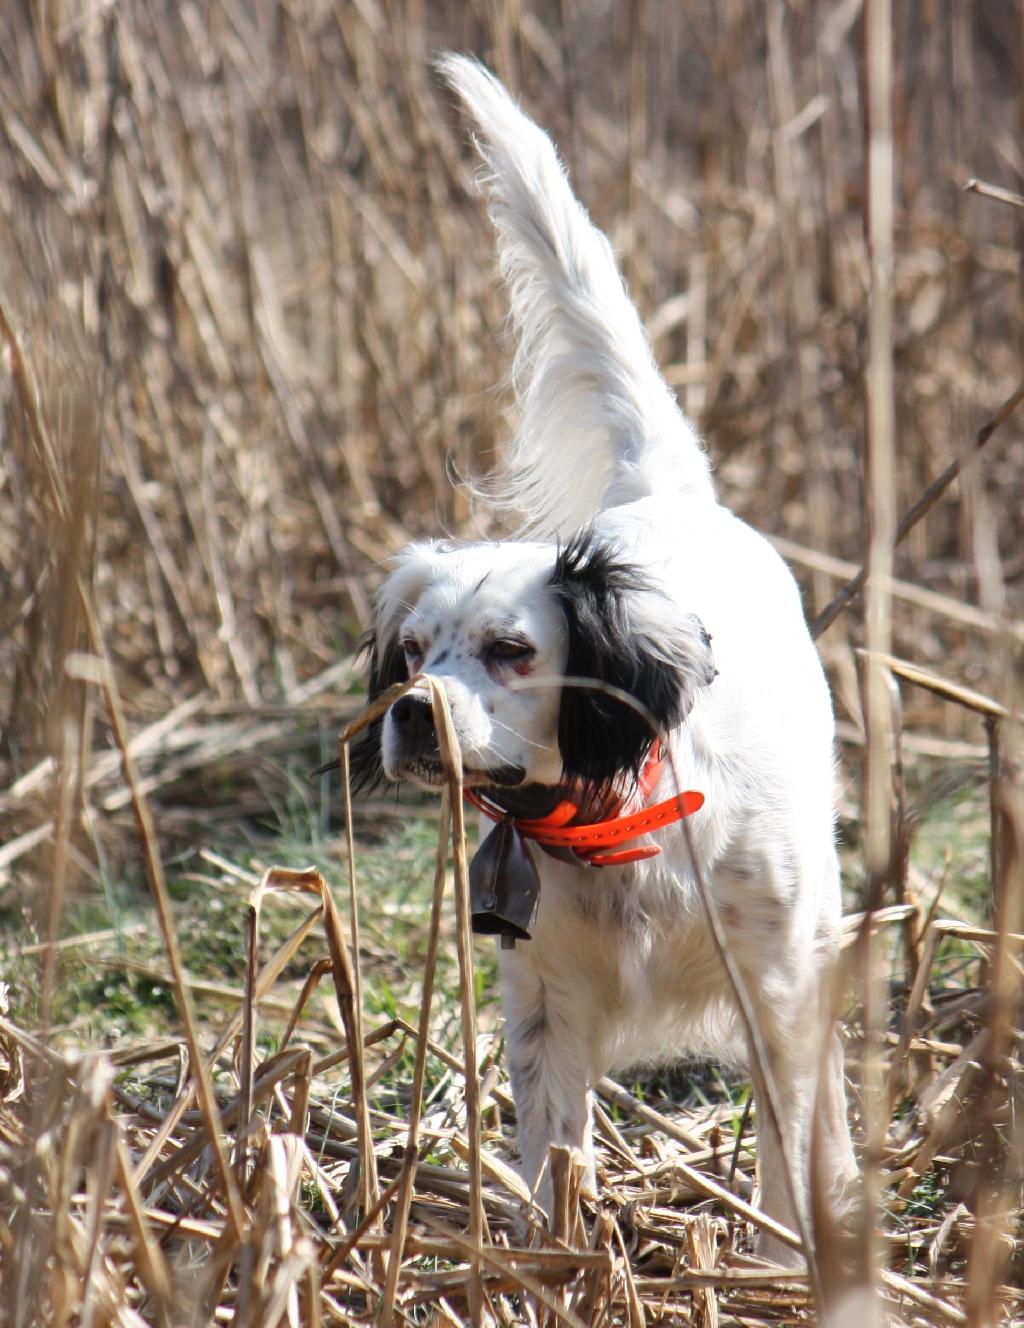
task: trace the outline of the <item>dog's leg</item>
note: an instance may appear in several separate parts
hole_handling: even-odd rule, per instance
[[[832,1017],[835,996],[834,977],[839,955],[841,930],[839,909],[828,906],[827,899],[839,897],[839,864],[833,849],[828,858],[828,885],[824,904],[816,925],[814,946],[817,976],[817,992],[819,1019],[814,1036],[813,1050],[819,1069],[813,1113],[811,1142],[815,1152],[814,1162],[818,1181],[835,1217],[842,1218],[850,1205],[858,1172],[849,1124],[842,1036]],[[808,1148],[808,1170],[810,1174],[810,1152]]]
[[[832,1030],[824,1050],[824,1064],[818,1087],[812,1136],[817,1172],[834,1216],[842,1219],[849,1210],[853,1196],[852,1185],[857,1175],[857,1166],[850,1132],[846,1097],[843,1042],[837,1027]]]
[[[766,1056],[775,1094],[770,1098],[757,1054],[750,1055],[757,1121],[757,1150],[762,1210],[794,1231],[800,1230],[798,1216],[808,1216],[808,1163],[818,1078],[817,1069],[819,1020],[813,1016],[814,984],[806,983],[801,994],[804,1011],[792,1007],[783,1013],[778,1007],[768,1016],[762,1002],[757,1000],[761,1053]],[[800,1254],[767,1234],[760,1235],[757,1251],[770,1260],[790,1267],[800,1261]]]
[[[581,1024],[581,1008],[575,992],[546,981],[518,951],[502,954],[503,1006],[511,1083],[516,1106],[522,1174],[541,1207],[550,1212],[551,1186],[548,1162],[550,1145],[557,1144],[579,1149],[586,1161],[585,1189],[595,1190],[591,1116],[591,1070],[587,1031]]]
[[[715,877],[715,894],[729,941],[753,1007],[761,1047],[749,1049],[756,1108],[762,1210],[796,1231],[799,1217],[808,1215],[811,1139],[819,1150],[819,1173],[829,1184],[834,1207],[841,1207],[845,1189],[856,1173],[847,1118],[841,1046],[830,1024],[830,975],[837,950],[838,926],[823,898],[818,926],[799,905],[807,899],[798,873],[777,864],[796,861],[796,853],[734,852]],[[762,1235],[758,1250],[767,1258],[790,1266],[799,1261],[801,1255],[773,1238]],[[770,1099],[758,1051],[765,1057],[775,1093]]]
[[[757,1125],[762,1210],[796,1230],[798,1214],[808,1217],[811,1146],[818,1150],[818,1171],[835,1215],[840,1215],[856,1170],[847,1117],[841,1041],[827,1019],[830,992],[819,970],[801,977],[795,960],[773,976],[760,974],[760,993],[755,995],[759,1030],[775,1090],[773,1105],[756,1061],[752,1056]],[[761,1237],[758,1252],[777,1262],[791,1265],[800,1256],[769,1236]],[[815,962],[804,955],[803,967]]]
[[[835,1215],[840,1215],[848,1197],[848,1186],[857,1173],[847,1121],[841,1045],[833,1032],[824,1030],[819,1020],[795,1018],[782,1036],[776,1022],[775,1036],[762,1026],[775,1091],[776,1123],[763,1078],[757,1069],[752,1070],[758,1125],[758,1157],[760,1172],[762,1210],[796,1230],[798,1212],[807,1217],[811,1147],[818,1149],[818,1171]],[[799,1260],[799,1254],[766,1234],[759,1239],[759,1252],[765,1257],[788,1266]],[[815,1000],[815,991],[807,989],[806,999]],[[828,1043],[823,1057],[823,1037]]]

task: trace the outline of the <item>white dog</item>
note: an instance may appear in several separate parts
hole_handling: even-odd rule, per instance
[[[697,1053],[736,1059],[749,1051],[733,985],[716,948],[699,884],[705,883],[756,1019],[776,1099],[779,1137],[759,1056],[748,1056],[756,1094],[762,1208],[791,1227],[806,1213],[812,1126],[822,1175],[838,1195],[855,1170],[847,1121],[841,1049],[830,1028],[828,987],[840,926],[839,875],[833,835],[833,720],[828,690],[791,575],[767,542],[717,502],[702,447],[656,368],[645,332],[620,278],[609,244],[575,199],[550,141],[483,67],[463,57],[446,57],[441,68],[474,122],[515,330],[518,428],[492,502],[525,517],[530,541],[414,543],[398,556],[377,601],[370,695],[421,671],[435,676],[447,694],[469,786],[483,810],[509,827],[486,840],[476,884],[497,914],[519,913],[518,920],[480,918],[481,929],[533,936],[501,951],[503,1003],[523,1171],[543,1204],[551,1197],[545,1169],[552,1142],[582,1149],[593,1172],[590,1093],[608,1069]],[[439,785],[443,778],[429,701],[415,688],[397,701],[354,754],[357,776]],[[536,916],[533,912],[532,858],[541,876]],[[761,1248],[792,1260],[792,1252],[769,1240]]]

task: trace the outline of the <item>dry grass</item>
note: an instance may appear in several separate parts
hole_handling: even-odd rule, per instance
[[[984,1324],[1023,1318],[1020,949],[1024,879],[1019,709],[1024,607],[1024,442],[1021,431],[1024,13],[1020,0],[945,5],[735,0],[585,4],[227,2],[5,7],[0,31],[0,920],[33,913],[39,982],[0,1017],[0,1311],[8,1323],[367,1321],[547,1318],[549,1322],[789,1322],[833,1313],[854,1284],[905,1322]],[[316,722],[342,727],[358,709],[352,656],[380,559],[414,533],[478,528],[450,473],[484,468],[502,433],[503,305],[462,132],[430,72],[429,55],[445,46],[480,53],[562,143],[580,192],[615,238],[669,378],[710,442],[724,499],[776,538],[801,577],[834,683],[847,763],[842,821],[852,897],[869,912],[850,927],[849,1052],[871,1204],[852,1255],[823,1228],[809,1281],[766,1273],[743,1252],[753,1222],[751,1153],[728,1095],[702,1104],[649,1081],[645,1098],[605,1083],[599,1120],[605,1201],[581,1202],[572,1157],[556,1158],[559,1200],[551,1229],[522,1244],[531,1209],[509,1164],[509,1101],[491,1027],[474,1037],[468,938],[451,917],[439,849],[420,1019],[362,1028],[371,974],[356,934],[357,879],[342,918],[316,873],[256,877],[216,856],[282,792],[268,765]],[[70,902],[96,895],[120,872],[147,878],[159,912],[176,1035],[77,1050],[53,1034]],[[169,852],[196,846],[252,890],[244,989],[217,1028],[195,1008],[161,864]],[[961,888],[978,843],[958,829],[945,863],[922,866],[936,789],[969,781],[989,795],[983,891]],[[434,956],[457,948],[464,975],[458,995],[434,993],[462,1025],[453,1051],[430,1020]],[[309,916],[265,958],[257,931],[280,894],[312,898]],[[825,625],[836,590],[867,566],[867,620],[856,592]],[[869,754],[866,866],[857,867],[864,744]],[[338,1000],[325,1025],[305,1003],[329,976]],[[441,811],[441,845],[462,808],[456,792]]]
[[[756,1125],[743,1138],[739,1107],[730,1102],[668,1115],[609,1080],[597,1085],[602,1200],[596,1205],[580,1196],[582,1170],[568,1149],[552,1150],[556,1202],[549,1227],[507,1159],[505,1121],[515,1109],[495,1062],[482,1077],[474,1006],[461,774],[442,691],[431,682],[452,788],[444,794],[418,1024],[394,1018],[371,1030],[361,1028],[357,856],[350,838],[349,930],[320,872],[273,869],[249,882],[244,993],[210,1049],[200,1046],[188,981],[181,966],[145,796],[120,724],[117,691],[105,673],[96,679],[111,709],[164,934],[169,975],[186,1036],[67,1056],[0,1014],[0,1134],[5,1152],[0,1230],[9,1322],[301,1323],[402,1322],[433,1306],[434,1321],[679,1322],[787,1323],[821,1309],[842,1316],[853,1264],[829,1258],[829,1228],[818,1226],[818,1257],[807,1275],[765,1268],[748,1255],[751,1228],[765,1226],[798,1248],[801,1241],[750,1206]],[[948,978],[939,945],[953,936],[997,968],[1023,939],[933,916],[905,933],[917,977],[895,1024],[848,1022],[853,1079],[863,1083],[866,1058],[882,1069],[885,1125],[870,1165],[885,1209],[865,1216],[881,1248],[876,1293],[880,1309],[904,1323],[1014,1322],[1024,1311],[1015,1187],[1013,1082],[1023,1070],[988,990]],[[462,1056],[453,1056],[430,1037],[439,938],[452,932],[445,886],[452,881],[462,1004]],[[319,1055],[303,1037],[310,997],[330,977],[344,1036],[340,1047]],[[848,954],[854,955],[869,937],[922,920],[912,903],[847,919]],[[261,916],[281,895],[308,897],[311,906],[268,957],[262,957]],[[379,1083],[411,1047],[414,1065],[406,1111]],[[271,1054],[257,1052],[257,1030],[276,991],[280,1038]],[[998,1279],[986,1283],[982,1317],[971,1316],[977,1259]],[[328,955],[311,962],[298,954],[315,927]],[[429,1061],[449,1074],[440,1091],[423,1094]],[[390,693],[347,729],[350,734],[395,699]],[[1001,1203],[979,1219],[978,1206],[998,1188]],[[935,1193],[939,1167],[948,1172],[949,1195]],[[131,1066],[131,1090],[114,1076]]]

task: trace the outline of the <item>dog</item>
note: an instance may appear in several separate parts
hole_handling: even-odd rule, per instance
[[[807,1224],[812,1136],[817,1174],[837,1206],[856,1171],[848,1124],[841,1044],[831,1024],[831,982],[840,936],[840,885],[833,820],[834,724],[829,692],[792,575],[767,541],[717,501],[706,453],[662,377],[607,240],[575,198],[552,143],[481,64],[450,54],[439,65],[472,121],[511,308],[517,428],[487,502],[521,516],[517,538],[492,542],[417,541],[398,554],[378,595],[369,643],[371,700],[396,682],[429,673],[444,689],[461,753],[467,793],[496,825],[483,841],[481,930],[505,931],[500,954],[503,1012],[523,1174],[542,1206],[550,1205],[549,1148],[555,1143],[581,1150],[594,1187],[591,1105],[595,1083],[609,1070],[698,1054],[749,1062],[757,1109],[761,1209],[791,1228]],[[445,779],[428,695],[414,686],[353,747],[354,776],[364,786],[382,778],[436,789]],[[769,1236],[760,1250],[786,1263],[800,1259],[789,1246]]]

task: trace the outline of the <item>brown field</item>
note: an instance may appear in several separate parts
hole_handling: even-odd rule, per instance
[[[350,0],[26,1],[0,11],[0,1324],[395,1323],[862,1323],[1007,1324],[1024,1320],[1024,1067],[1019,942],[1024,926],[1024,750],[1019,719],[1024,650],[1024,0],[904,0],[887,20],[883,0],[561,0],[557,3]],[[438,807],[386,801],[355,806],[349,845],[305,772],[327,759],[362,702],[356,648],[383,559],[414,534],[486,528],[458,477],[484,474],[506,431],[504,304],[466,136],[429,63],[442,48],[478,53],[559,142],[580,195],[614,240],[668,378],[709,444],[723,500],[774,537],[800,579],[812,621],[864,564],[869,582],[820,633],[842,736],[839,822],[851,915],[844,1009],[866,1199],[855,1239],[820,1219],[810,1274],[781,1276],[751,1259],[753,1160],[742,1080],[668,1071],[600,1087],[604,1201],[581,1200],[572,1157],[558,1157],[560,1212],[522,1248],[525,1199],[510,1164],[514,1137],[494,1005],[458,927],[459,870],[433,878]],[[316,858],[339,903],[314,874],[262,876],[267,865]],[[894,153],[894,185],[869,171]]]

